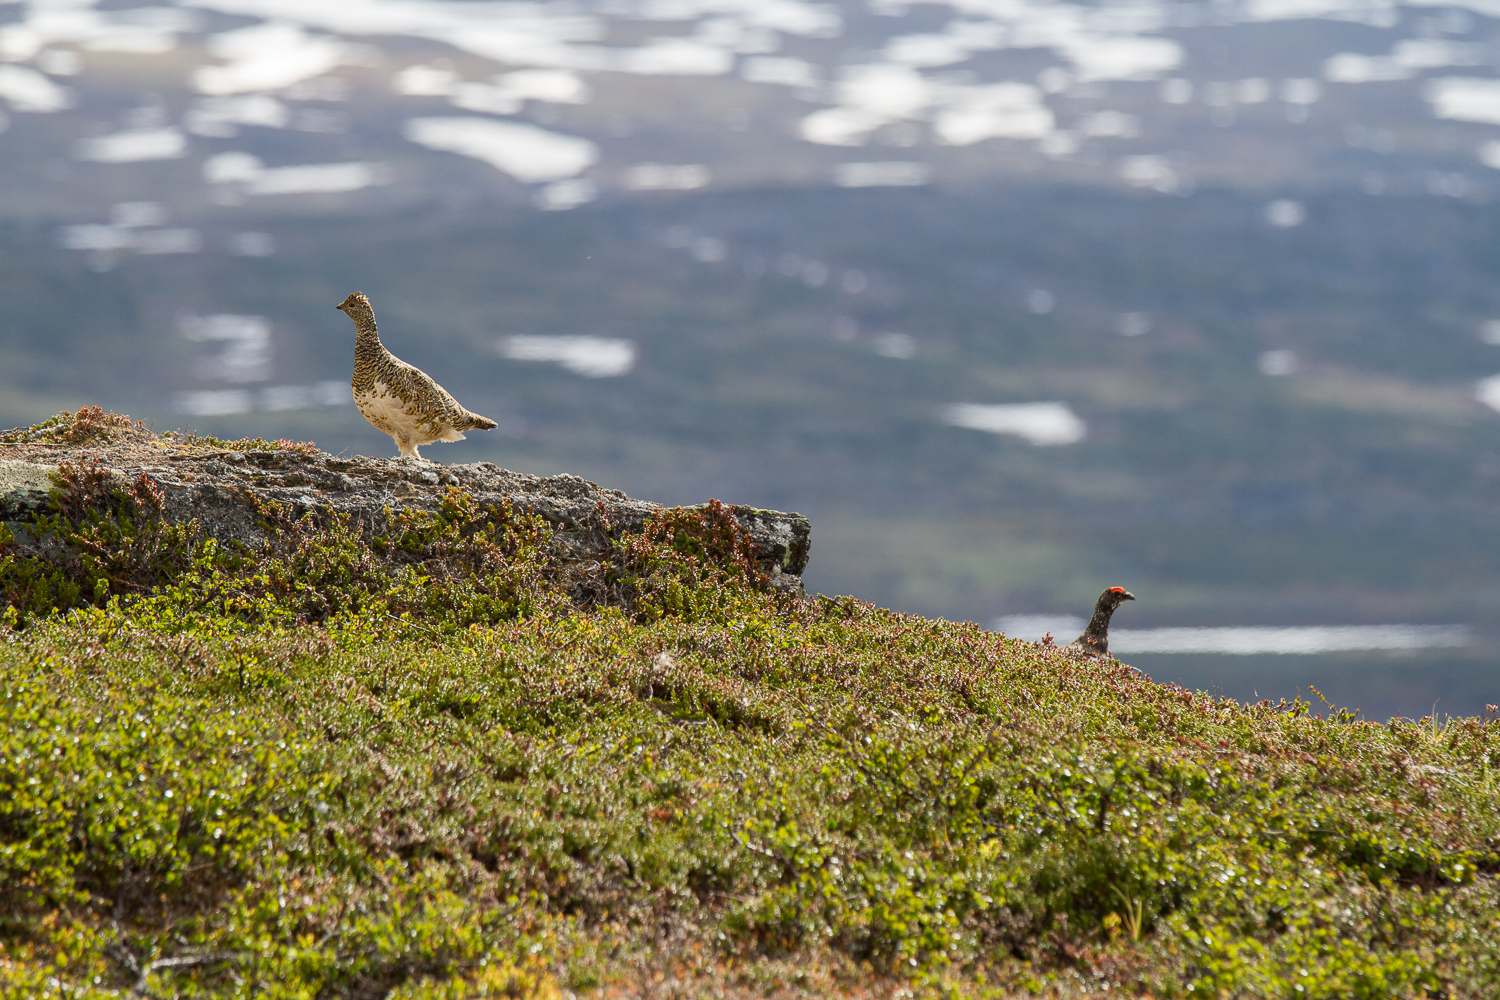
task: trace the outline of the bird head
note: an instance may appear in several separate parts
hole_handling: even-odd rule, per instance
[[[361,292],[356,291],[348,295],[336,308],[352,318],[359,314],[373,315],[373,310],[367,297]]]
[[[1115,586],[1106,589],[1100,596],[1099,605],[1106,605],[1112,609],[1129,600],[1135,600],[1134,596],[1123,587]]]

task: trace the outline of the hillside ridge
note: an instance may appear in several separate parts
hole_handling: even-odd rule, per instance
[[[1108,657],[1082,657],[978,627],[775,586],[746,523],[805,526],[805,519],[722,506],[660,509],[577,479],[327,456],[308,444],[153,435],[129,420],[92,408],[0,436],[10,520],[0,524],[0,941],[0,997],[293,997],[424,1000],[664,997],[1009,1000],[1013,998],[1491,998],[1500,979],[1500,707],[1480,718],[1368,721],[1325,702],[1243,703],[1158,682]],[[776,565],[797,567],[807,550],[789,546]],[[262,542],[232,537],[234,524],[252,525]],[[501,486],[481,504],[473,484]]]

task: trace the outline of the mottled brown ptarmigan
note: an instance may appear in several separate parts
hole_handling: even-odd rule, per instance
[[[1114,586],[1103,591],[1098,600],[1092,616],[1085,631],[1065,648],[1074,649],[1081,649],[1089,655],[1108,655],[1108,629],[1112,614],[1118,606],[1126,601],[1136,598],[1122,587]]]
[[[465,429],[493,429],[497,422],[467,410],[427,374],[393,356],[380,341],[372,306],[364,293],[354,292],[336,307],[354,321],[357,333],[352,388],[354,400],[362,415],[376,428],[392,437],[401,455],[424,461],[417,450],[420,446],[436,441],[454,442],[465,439]]]

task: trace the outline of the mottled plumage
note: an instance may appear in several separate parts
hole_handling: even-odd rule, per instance
[[[393,356],[380,341],[371,304],[363,293],[353,292],[337,307],[354,321],[357,333],[352,388],[354,400],[362,415],[376,428],[392,437],[401,455],[421,460],[418,447],[436,441],[457,441],[465,439],[464,429],[494,429],[495,421],[468,411],[427,374]]]
[[[1107,589],[1101,593],[1090,621],[1085,631],[1066,648],[1080,648],[1090,655],[1108,655],[1108,628],[1112,614],[1119,605],[1126,601],[1136,599],[1122,587],[1115,586]]]

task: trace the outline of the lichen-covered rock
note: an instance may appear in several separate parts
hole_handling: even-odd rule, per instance
[[[265,536],[256,502],[275,501],[295,509],[344,513],[373,533],[382,531],[389,511],[407,508],[435,511],[451,488],[463,489],[483,507],[505,502],[544,518],[562,544],[577,546],[581,553],[595,550],[602,537],[638,532],[649,517],[665,508],[570,475],[542,477],[508,471],[489,463],[447,466],[400,458],[339,457],[303,445],[273,446],[257,441],[247,448],[213,447],[203,439],[157,436],[139,427],[109,430],[81,440],[69,440],[66,421],[53,441],[25,428],[0,437],[0,520],[18,522],[47,505],[52,474],[62,462],[101,462],[120,483],[135,482],[143,472],[163,493],[162,517],[171,523],[196,519],[210,537],[255,544]],[[755,545],[756,560],[777,587],[798,587],[810,553],[810,523],[803,516],[736,505],[728,508]]]

